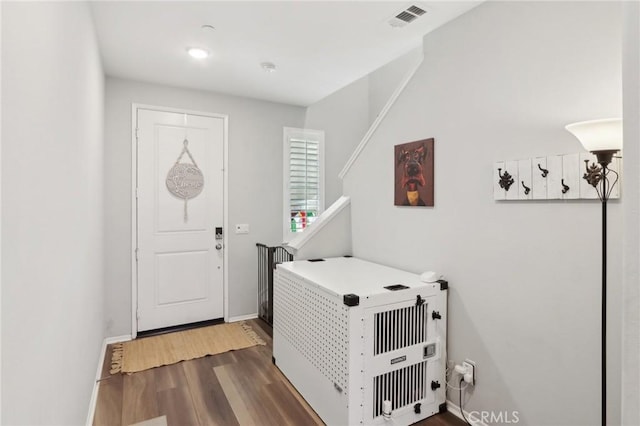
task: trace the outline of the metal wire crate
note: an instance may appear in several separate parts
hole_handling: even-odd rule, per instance
[[[281,246],[268,246],[257,242],[258,256],[258,309],[259,317],[271,325],[273,325],[273,276],[276,264],[293,260],[293,255]]]

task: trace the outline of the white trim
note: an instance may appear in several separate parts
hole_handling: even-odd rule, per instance
[[[2,243],[2,236],[1,227],[2,219],[1,208],[0,210],[0,331],[2,328],[2,308],[1,310],[2,302],[2,286],[1,282],[2,272],[2,255],[1,251]],[[1,387],[2,379],[2,340],[0,337],[0,424],[2,417],[2,385]],[[1,189],[2,161],[1,157],[2,145],[1,137],[2,133],[1,129],[2,117],[2,112],[1,101],[0,104],[0,205],[2,200]],[[0,57],[0,83],[2,80],[2,65],[1,54]],[[2,22],[2,7],[0,4],[0,22]],[[0,84],[0,99],[2,99],[2,84]],[[1,40],[2,40],[1,31],[0,32],[0,46],[2,45]]]
[[[286,246],[298,251],[309,241],[327,224],[341,212],[346,207],[350,205],[350,197],[343,195],[337,200],[317,218],[315,222],[307,227],[304,232],[298,234],[286,244]]]
[[[623,64],[622,69],[623,81],[623,140],[632,142],[623,146],[628,176],[622,184],[626,198],[623,207],[623,227],[624,231],[623,244],[623,278],[622,297],[624,301],[623,307],[622,340],[622,357],[621,424],[626,425],[636,425],[640,424],[640,359],[640,324],[638,320],[639,304],[639,282],[640,268],[638,214],[640,190],[639,185],[640,171],[637,166],[640,158],[640,151],[636,142],[640,134],[640,86],[637,81],[640,70],[640,7],[638,2],[624,2],[623,11]]]
[[[132,338],[137,338],[137,274],[138,272],[136,256],[137,242],[137,198],[136,194],[137,186],[137,114],[138,104],[132,103],[132,116],[131,127],[132,141],[131,145],[132,149],[131,180],[131,246],[131,312],[131,332]]]
[[[413,77],[424,61],[424,55],[419,62],[411,69],[391,96],[359,144],[356,148],[339,174],[339,179],[344,179],[344,178],[360,154],[364,149],[381,123],[385,118],[387,114]]]
[[[447,411],[448,411],[460,419],[464,421],[466,421],[465,420],[461,414],[461,412],[460,407],[449,400],[446,401],[447,407]],[[488,426],[488,425],[481,421],[476,422],[472,424],[469,418],[469,412],[465,411],[464,413],[466,417],[466,419],[470,421],[470,423],[474,426]]]
[[[107,345],[110,344],[120,343],[129,341],[133,340],[132,335],[122,335],[118,336],[104,338]]]
[[[229,151],[228,146],[228,115],[224,115],[223,156],[223,240],[223,300],[224,298],[223,314],[225,322],[228,322],[229,310],[229,292],[228,288],[229,266],[229,254],[228,243],[230,230],[229,221],[228,182],[228,155]]]
[[[223,119],[224,124],[223,147],[223,243],[224,250],[223,292],[224,305],[223,310],[224,320],[228,322],[228,235],[229,231],[228,198],[228,122],[229,116],[225,114],[214,113],[184,109],[136,103],[132,103],[132,119],[131,123],[132,139],[132,160],[131,169],[132,173],[131,186],[131,258],[132,271],[131,280],[132,295],[131,314],[132,318],[131,327],[131,339],[135,339],[137,335],[137,320],[136,316],[137,308],[137,264],[135,251],[137,247],[137,203],[136,198],[137,176],[137,140],[136,136],[137,120],[137,113],[138,109],[202,116]]]
[[[88,413],[86,421],[86,426],[92,426],[94,420],[97,403],[97,401],[99,394],[99,384],[100,382],[97,378],[94,382],[94,384],[91,396]]]
[[[99,385],[101,377],[102,370],[104,363],[106,354],[106,350],[107,344],[106,339],[104,339],[101,346],[101,350],[99,358],[92,392],[89,407],[89,409],[86,421],[86,426],[90,426],[93,424],[99,391]]]
[[[91,397],[89,407],[86,423],[86,426],[91,426],[93,425],[99,392],[99,383],[100,385],[102,371],[106,356],[106,352],[108,344],[118,343],[132,340],[131,335],[123,335],[119,336],[104,338],[103,341],[97,367],[95,379]]]
[[[104,339],[101,346],[101,350],[98,362],[94,384],[90,401],[89,410],[86,422],[86,426],[91,426],[93,423],[96,407],[99,390],[99,385],[101,377],[102,370],[105,360],[107,343],[107,339]]]
[[[257,313],[252,314],[243,315],[231,317],[226,322],[232,323],[230,322],[235,322],[249,320],[258,318],[258,314]]]

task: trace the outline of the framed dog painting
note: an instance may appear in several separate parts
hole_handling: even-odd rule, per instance
[[[434,206],[434,139],[432,138],[402,144],[394,146],[395,188],[395,197],[394,205],[399,206]]]

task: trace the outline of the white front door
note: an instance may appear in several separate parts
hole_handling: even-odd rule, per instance
[[[217,117],[157,111],[139,108],[137,114],[137,255],[138,263],[137,330],[142,331],[219,318],[224,316],[223,255],[223,239],[216,239],[216,228],[223,229],[223,155],[226,126],[225,117]]]

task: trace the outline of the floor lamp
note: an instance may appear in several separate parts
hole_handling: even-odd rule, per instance
[[[586,160],[585,165],[586,169],[583,178],[596,189],[602,205],[602,301],[601,334],[601,418],[601,425],[606,426],[606,328],[607,312],[606,308],[607,298],[607,202],[615,185],[618,181],[618,173],[609,168],[613,155],[622,149],[622,119],[605,119],[601,120],[588,121],[571,124],[565,127],[568,131],[578,138],[586,150],[591,152],[596,156],[598,164],[590,164]]]

